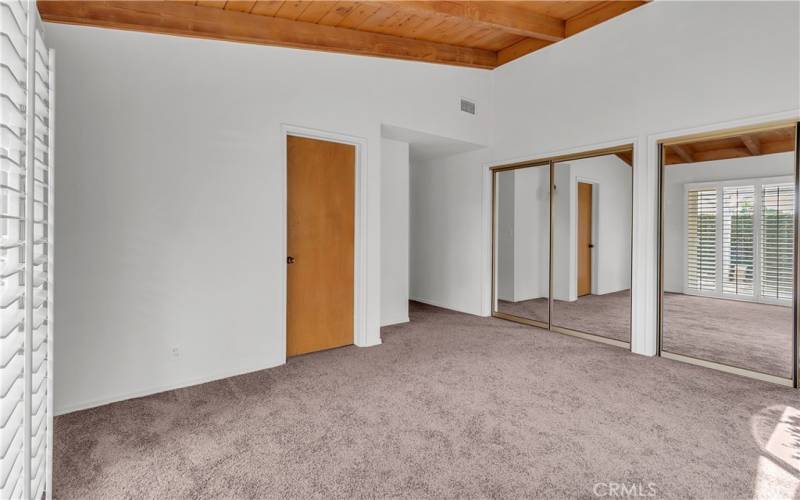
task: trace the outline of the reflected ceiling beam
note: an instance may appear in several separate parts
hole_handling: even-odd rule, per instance
[[[560,19],[535,12],[510,2],[474,1],[395,1],[393,2],[379,2],[392,8],[422,14],[440,14],[464,19],[469,21],[473,24],[504,31],[522,36],[555,42],[565,39],[565,21]]]
[[[794,139],[788,139],[784,140],[775,141],[767,142],[761,142],[760,147],[761,154],[769,154],[794,151],[795,145]]]
[[[689,142],[666,146],[666,153],[665,164],[670,165],[741,158],[748,158],[779,153],[789,153],[795,150],[794,133],[794,125],[782,128],[748,132],[736,135],[707,138]]]
[[[751,135],[741,135],[740,138],[742,142],[749,151],[751,155],[757,155],[761,154],[760,141],[755,137]]]
[[[85,25],[251,43],[405,59],[483,68],[494,68],[497,64],[497,54],[492,51],[432,42],[272,17],[253,15],[241,12],[196,6],[191,2],[167,1],[49,1],[39,0],[38,6],[42,19],[51,22]]]
[[[693,157],[692,153],[688,151],[688,146],[678,145],[669,146],[675,154],[685,163],[692,163],[696,160]]]
[[[608,1],[606,2],[599,2],[593,7],[567,20],[565,24],[565,36],[571,36],[584,30],[634,9],[645,3],[644,1]]]
[[[697,152],[693,154],[694,162],[699,162],[717,160],[721,160],[737,158],[743,158],[752,156],[746,147],[733,147],[729,148],[723,148]]]
[[[624,152],[616,153],[616,156],[628,165],[632,167],[633,165],[633,159],[632,152],[630,151],[626,151]]]

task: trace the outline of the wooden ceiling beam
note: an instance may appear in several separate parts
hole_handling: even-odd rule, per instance
[[[760,154],[760,141],[755,137],[751,135],[745,134],[740,137],[741,141],[748,150],[750,154],[755,156]]]
[[[609,1],[607,2],[599,2],[568,19],[564,23],[564,37],[568,37],[633,9],[646,3],[646,1]],[[498,66],[540,49],[554,42],[540,37],[524,39],[498,52]],[[466,2],[470,3],[486,3],[484,2]]]
[[[565,24],[565,35],[568,37],[634,9],[646,3],[645,1],[609,1],[605,2],[599,2],[594,6],[567,20]]]
[[[553,43],[549,41],[532,38],[526,38],[518,42],[497,52],[498,61],[498,65],[501,65],[523,56],[529,53],[540,49]]]
[[[492,51],[444,44],[316,24],[197,6],[190,2],[170,1],[63,1],[39,0],[38,6],[43,21],[93,26],[260,44],[404,59],[491,69],[497,65],[497,54]]]
[[[425,15],[438,14],[465,19],[477,25],[488,27],[523,36],[553,42],[562,40],[566,37],[565,32],[565,22],[560,19],[542,14],[536,13],[510,2],[474,1],[396,1],[392,2],[378,2],[395,9],[406,10]]]
[[[761,154],[771,154],[776,153],[789,152],[794,151],[795,147],[795,143],[794,138],[790,139],[766,142],[761,142],[760,147]]]
[[[696,161],[691,153],[686,146],[678,145],[673,145],[669,148],[685,163],[691,163]]]

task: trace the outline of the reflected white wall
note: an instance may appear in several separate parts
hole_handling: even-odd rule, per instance
[[[545,167],[531,167],[496,173],[497,195],[497,299],[515,302],[548,296],[549,280],[549,169]]]

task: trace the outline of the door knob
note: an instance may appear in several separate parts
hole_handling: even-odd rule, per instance
[[[287,259],[287,264],[291,264],[295,263],[295,258],[291,256],[288,256]]]
[[[594,244],[589,244],[588,247],[590,248],[594,248]]]

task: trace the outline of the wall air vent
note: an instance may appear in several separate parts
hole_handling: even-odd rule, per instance
[[[476,107],[475,103],[466,99],[461,98],[460,105],[461,111],[467,113],[474,115],[476,114]]]

